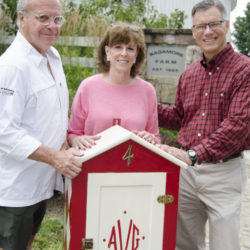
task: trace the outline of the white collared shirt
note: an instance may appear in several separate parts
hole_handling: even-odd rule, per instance
[[[27,157],[35,151],[41,144],[59,150],[66,139],[66,135],[68,123],[68,91],[60,57],[57,51],[52,46],[47,52],[47,57],[42,56],[37,50],[29,44],[19,31],[11,46],[7,50],[0,58],[0,206],[6,206],[15,207],[32,205],[42,200],[50,198],[53,194],[53,189],[58,189],[62,191],[62,178],[54,168],[46,164],[28,159]],[[47,59],[49,62],[53,76],[49,71],[47,65]]]

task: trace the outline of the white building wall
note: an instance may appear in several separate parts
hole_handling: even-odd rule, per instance
[[[159,12],[169,15],[177,9],[184,11],[185,15],[189,16],[185,19],[185,21],[184,28],[188,29],[192,27],[192,23],[191,12],[194,5],[200,1],[201,0],[151,0],[151,2]],[[221,0],[226,8],[228,19],[230,19],[230,12],[235,8],[237,1],[238,0]]]

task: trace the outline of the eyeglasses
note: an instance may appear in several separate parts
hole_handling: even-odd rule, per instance
[[[140,27],[132,24],[118,23],[114,23],[109,25],[112,27],[127,27],[132,30],[138,32],[140,29]]]
[[[211,30],[215,31],[221,27],[221,24],[225,22],[225,20],[220,20],[218,21],[207,23],[193,25],[193,29],[194,28],[196,32],[204,32],[206,29],[208,25]]]
[[[38,21],[43,25],[45,25],[43,26],[49,25],[50,21],[51,18],[52,18],[55,25],[60,26],[64,23],[65,19],[63,16],[55,16],[51,17],[47,15],[45,14],[37,14],[33,12],[29,11],[28,12],[35,16]]]

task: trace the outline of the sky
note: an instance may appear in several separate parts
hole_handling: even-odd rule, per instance
[[[237,4],[233,11],[231,12],[230,21],[230,29],[232,33],[233,29],[234,31],[233,24],[236,20],[236,17],[239,16],[245,16],[244,10],[246,10],[246,6],[249,1],[250,3],[250,0],[237,0]]]

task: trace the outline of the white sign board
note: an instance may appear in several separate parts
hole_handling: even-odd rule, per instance
[[[165,76],[176,77],[180,76],[183,71],[185,70],[186,64],[186,48],[185,46],[181,46],[175,45],[174,46],[168,45],[150,45],[148,46],[147,55],[147,75],[152,76]]]

